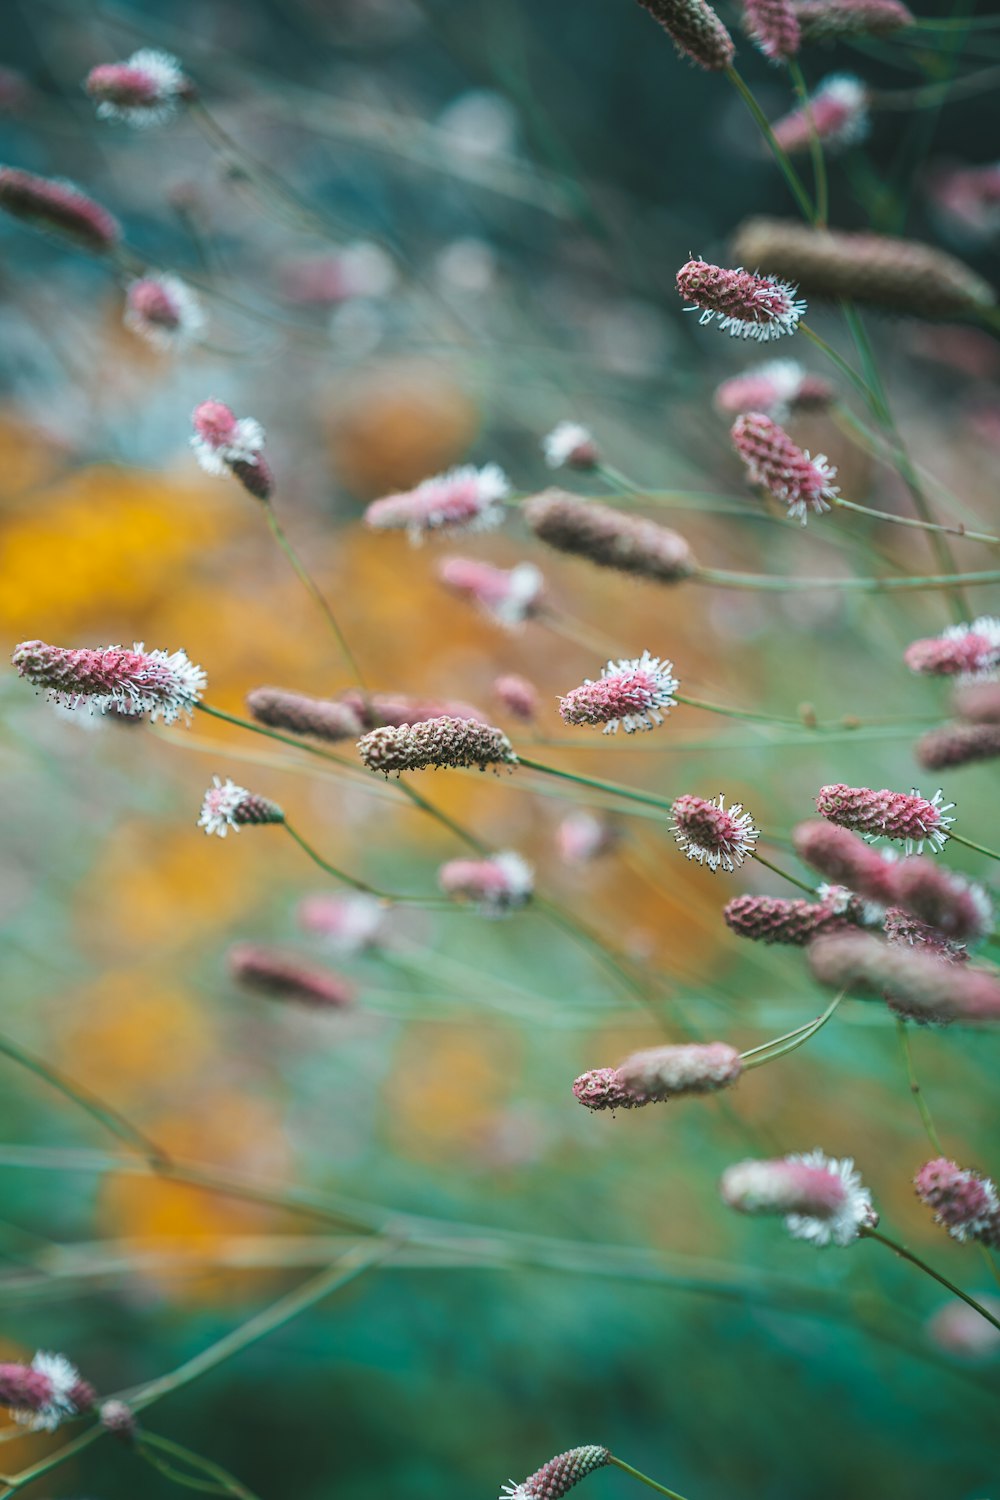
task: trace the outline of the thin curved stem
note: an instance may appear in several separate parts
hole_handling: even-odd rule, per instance
[[[809,146],[814,178],[815,212],[812,221],[817,228],[825,227],[828,219],[828,185],[824,153],[805,79],[797,59],[793,58],[788,61],[789,72],[796,94],[809,126]]]
[[[786,1055],[802,1045],[825,1026],[837,1009],[847,993],[846,989],[839,992],[820,1016],[784,1035],[740,1054],[745,1063],[745,1070],[759,1066]]]
[[[879,1230],[872,1228],[862,1228],[860,1232],[862,1237],[875,1240],[884,1245],[896,1254],[911,1263],[964,1302],[1000,1332],[1000,1320],[990,1312],[975,1299],[966,1293],[914,1253]]]
[[[365,683],[357,663],[334,613],[325,596],[301,561],[278,520],[270,502],[265,502],[263,506],[269,529],[303,585],[323,614],[337,641],[346,666],[353,680],[365,691]]]
[[[946,1154],[939,1138],[928,1106],[915,1072],[908,1026],[906,1021],[901,1017],[897,1017],[897,1034],[907,1073],[909,1087],[930,1144],[940,1157]]]
[[[912,517],[904,517],[857,503],[838,496],[833,501],[833,508],[847,509],[883,521],[902,526],[952,535],[967,540],[991,545],[1000,546],[1000,537],[987,533],[970,530],[962,522],[952,525],[932,522]]]
[[[659,1483],[613,1455],[609,1455],[608,1462],[637,1481],[672,1500],[684,1500],[683,1496]]]
[[[985,846],[973,841],[954,831],[954,829],[949,829],[949,837],[962,845],[995,861],[1000,861],[1000,853]]]
[[[756,861],[784,880],[798,887],[809,895],[815,895],[815,888],[797,878],[773,863],[755,849],[751,856]]]
[[[174,1441],[142,1429],[136,1443],[136,1449],[140,1456],[176,1483],[208,1493],[233,1495],[239,1500],[259,1500],[257,1494],[221,1466]],[[205,1475],[205,1479],[200,1481],[173,1468],[171,1464],[160,1459],[158,1453],[163,1453],[186,1464],[192,1469]]]
[[[912,576],[896,578],[859,577],[819,578],[802,577],[786,578],[701,567],[692,574],[690,581],[710,586],[771,592],[801,592],[828,589],[859,593],[914,592],[953,588],[957,586],[981,586],[1000,582],[1000,570],[942,575]]]
[[[445,897],[426,897],[416,894],[402,894],[385,892],[349,874],[325,860],[291,824],[284,820],[282,826],[314,863],[326,873],[355,890],[374,897],[387,905],[413,905],[431,909],[457,910],[454,904]]]
[[[778,142],[766,117],[751,90],[736,69],[731,66],[725,70],[727,78],[736,89],[756,122],[796,202],[811,224],[815,219],[815,210],[807,192],[786,153]]]

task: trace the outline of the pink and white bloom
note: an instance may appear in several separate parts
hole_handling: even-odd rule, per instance
[[[196,91],[175,57],[156,49],[140,49],[124,62],[99,65],[91,70],[85,82],[86,91],[97,103],[97,118],[143,127],[163,124],[175,114],[182,103],[193,98]]]
[[[202,468],[214,476],[222,476],[238,463],[251,464],[257,460],[264,446],[265,436],[264,429],[256,419],[250,418],[237,419],[232,410],[222,402],[212,398],[198,404],[192,415],[194,433],[191,439],[191,445]]]
[[[775,277],[748,273],[741,267],[730,269],[693,259],[680,268],[676,279],[678,291],[692,304],[687,311],[700,311],[699,324],[708,324],[718,319],[718,328],[734,337],[766,342],[794,332],[806,310],[806,302],[796,297],[796,287]]]
[[[934,1221],[946,1228],[949,1235],[961,1243],[971,1240],[978,1240],[990,1245],[1000,1245],[1000,1199],[993,1181],[972,1171],[962,1169],[954,1162],[942,1157],[925,1163],[917,1173],[914,1182],[918,1198],[934,1211]]]
[[[713,1092],[736,1083],[743,1070],[743,1061],[738,1051],[726,1043],[713,1042],[705,1044],[670,1045],[646,1049],[632,1054],[621,1063],[617,1071],[620,1082],[629,1090],[650,1100],[665,1100],[675,1096]]]
[[[386,909],[383,901],[372,895],[354,891],[338,895],[322,894],[304,898],[298,907],[298,922],[303,930],[320,938],[326,946],[341,955],[352,955],[378,947],[384,934]]]
[[[799,51],[801,38],[793,0],[743,0],[744,28],[769,60],[776,63],[788,62]]]
[[[559,1500],[580,1481],[595,1470],[608,1464],[611,1456],[607,1448],[589,1445],[570,1450],[551,1459],[532,1475],[518,1485],[511,1481],[502,1486],[500,1500]]]
[[[613,849],[619,841],[620,835],[617,825],[605,817],[599,816],[585,809],[578,809],[568,814],[559,824],[556,833],[557,848],[561,859],[567,865],[578,865],[585,864]]]
[[[438,880],[442,891],[453,900],[472,902],[482,915],[493,918],[504,916],[522,907],[530,900],[534,887],[532,867],[514,851],[504,851],[482,859],[459,859],[448,862],[439,871]]]
[[[765,413],[749,412],[738,417],[731,430],[732,440],[747,469],[747,478],[787,505],[789,517],[797,519],[805,526],[810,510],[817,515],[830,510],[830,501],[838,496],[839,490],[832,482],[838,472],[823,455],[812,456],[795,444],[784,430]]]
[[[152,722],[162,719],[167,725],[182,717],[189,718],[208,684],[205,672],[189,660],[185,652],[146,651],[142,642],[129,649],[117,645],[93,649],[58,648],[37,640],[20,643],[11,658],[20,675],[47,693],[50,699],[63,707],[75,710],[85,706],[97,714],[114,709],[130,716],[146,713]]]
[[[930,193],[935,206],[961,236],[974,241],[991,239],[1000,233],[1000,161],[982,166],[947,170],[935,174],[930,183]]]
[[[9,1408],[16,1423],[32,1431],[53,1431],[63,1422],[91,1408],[96,1399],[96,1393],[64,1355],[39,1351],[28,1365],[12,1363],[0,1364],[0,1404]]]
[[[748,854],[752,855],[759,833],[751,814],[743,811],[742,804],[734,804],[726,811],[724,804],[724,795],[720,793],[713,801],[690,795],[682,795],[673,802],[670,829],[678,846],[688,858],[707,865],[715,873],[720,866],[729,873],[741,865]]]
[[[876,1227],[878,1221],[869,1190],[864,1187],[852,1159],[831,1159],[818,1149],[805,1153],[796,1153],[774,1160],[749,1160],[733,1165],[724,1172],[720,1185],[723,1201],[730,1207],[747,1214],[783,1214],[785,1227],[792,1238],[804,1240],[818,1247],[834,1246],[845,1247],[857,1239],[862,1230]]]
[[[1000,673],[1000,618],[983,615],[969,624],[960,624],[946,628],[939,636],[920,639],[912,643],[904,653],[904,662],[914,673],[952,677],[962,684],[996,680]]]
[[[542,448],[546,464],[553,469],[567,467],[584,471],[593,469],[599,461],[598,449],[589,428],[570,420],[562,420],[542,440]]]
[[[504,518],[504,501],[510,492],[510,485],[505,473],[495,464],[488,464],[480,468],[470,465],[461,466],[424,481],[414,489],[378,499],[367,507],[364,518],[367,525],[374,530],[405,530],[411,542],[418,545],[429,533],[475,532],[498,527]]]
[[[807,371],[799,362],[791,359],[780,359],[761,363],[721,383],[715,391],[714,402],[717,411],[734,416],[751,411],[767,413],[776,420],[787,416],[791,409],[800,405],[818,407],[827,405],[834,396],[833,387],[824,379]]]
[[[538,692],[534,684],[527,678],[519,674],[509,673],[497,677],[493,684],[493,693],[506,710],[516,718],[525,723],[532,723],[537,715],[539,700]]]
[[[585,679],[584,683],[560,699],[559,710],[564,722],[574,725],[602,724],[604,734],[616,733],[620,725],[627,734],[648,730],[663,723],[665,713],[676,704],[675,692],[679,684],[673,675],[673,665],[668,659],[655,657],[645,650],[640,658],[607,662],[599,680]]]
[[[127,289],[124,319],[125,326],[159,350],[165,352],[180,349],[196,340],[204,329],[206,320],[200,301],[194,292],[177,277],[167,274],[157,274],[132,281]]]
[[[215,775],[212,786],[206,791],[197,827],[204,828],[206,834],[225,838],[230,829],[239,832],[241,826],[284,823],[284,812],[274,803],[236,784],[228,777],[224,783]]]
[[[827,150],[837,150],[862,142],[869,133],[868,90],[861,80],[854,75],[839,73],[826,77],[809,99],[808,107],[795,109],[777,121],[772,128],[779,145],[790,155],[809,150],[813,131]]]
[[[499,568],[478,560],[451,558],[442,562],[438,569],[438,577],[443,584],[454,592],[472,600],[482,612],[506,628],[517,628],[539,612],[544,594],[544,579],[540,570],[531,562],[522,562],[510,569]]]
[[[915,788],[909,795],[886,789],[855,788],[840,784],[831,784],[821,788],[816,800],[818,812],[831,822],[863,834],[870,840],[884,837],[902,842],[907,855],[922,852],[925,841],[937,852],[942,850],[949,836],[948,831],[955,818],[947,815],[955,803],[943,804],[943,792],[940,788],[931,799],[923,798]]]

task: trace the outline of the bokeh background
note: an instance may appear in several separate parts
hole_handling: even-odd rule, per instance
[[[742,800],[781,845],[825,781],[907,788],[918,778],[910,725],[810,738],[678,708],[658,734],[563,748],[553,700],[614,655],[667,654],[689,694],[786,716],[894,716],[928,726],[947,712],[946,692],[905,674],[902,647],[950,621],[940,596],[862,597],[654,589],[542,553],[515,519],[498,535],[418,550],[359,524],[365,502],[462,461],[500,463],[524,493],[549,483],[539,439],[564,416],[590,424],[611,464],[657,490],[700,557],[721,568],[826,575],[933,567],[922,537],[843,515],[792,528],[747,495],[711,391],[753,358],[681,311],[672,276],[691,252],[725,261],[725,241],[745,214],[793,209],[726,81],[691,70],[632,0],[206,0],[142,6],[23,0],[5,14],[0,156],[19,167],[76,180],[119,215],[138,258],[189,278],[211,318],[204,345],[173,361],[127,333],[114,271],[7,220],[0,224],[0,625],[5,639],[183,648],[208,671],[211,703],[233,712],[264,682],[324,695],[349,685],[332,641],[243,490],[200,473],[188,448],[190,409],[211,394],[265,424],[281,519],[334,605],[371,683],[482,704],[538,759],[638,786]],[[734,1095],[609,1118],[581,1111],[569,1089],[575,1074],[687,1029],[750,1047],[812,1017],[822,1003],[800,955],[742,944],[721,922],[721,904],[742,889],[787,894],[759,866],[716,878],[681,859],[659,815],[620,818],[616,849],[587,865],[566,865],[556,838],[581,789],[534,775],[427,774],[419,788],[485,839],[533,861],[539,887],[659,976],[659,1023],[538,911],[490,924],[467,912],[397,915],[387,950],[342,962],[298,929],[296,908],[324,879],[278,828],[209,840],[194,825],[210,775],[227,775],[278,801],[329,860],[392,889],[429,890],[457,844],[384,783],[347,777],[207,719],[165,731],[53,712],[8,670],[1,679],[4,834],[0,894],[5,963],[3,1033],[94,1091],[176,1154],[276,1184],[435,1220],[476,1249],[405,1254],[159,1406],[149,1425],[218,1460],[264,1497],[487,1498],[564,1448],[599,1441],[687,1497],[982,1496],[996,1480],[997,1349],[941,1332],[942,1293],[874,1244],[821,1253],[722,1209],[715,1186],[723,1165],[753,1153],[813,1148],[856,1158],[890,1229],[973,1292],[990,1295],[983,1261],[936,1230],[911,1193],[911,1175],[929,1153],[887,1013],[853,1001],[804,1050],[748,1076]],[[4,1359],[60,1348],[106,1391],[169,1371],[348,1244],[328,1225],[124,1171],[122,1148],[37,1078],[3,1060],[0,1241]],[[960,520],[994,520],[1000,420],[1000,345],[983,330],[872,317],[869,328],[913,454],[961,500]],[[938,107],[887,108],[833,173],[833,222],[927,236],[995,276],[995,238],[943,214],[932,189],[942,163],[981,164],[996,155],[995,94],[976,80]],[[178,54],[240,156],[184,119],[148,133],[98,123],[80,85],[87,71],[142,44]],[[954,1031],[916,1035],[916,1065],[949,1154],[988,1171],[995,1145],[996,1038]],[[534,625],[509,635],[441,590],[435,565],[453,552],[509,565],[530,556],[591,645]],[[937,33],[805,54],[808,80],[848,67],[887,94],[988,70],[1000,43],[977,31],[954,63]],[[359,987],[351,1014],[319,1017],[236,992],[225,953],[248,939],[339,966]],[[167,1496],[171,1484],[107,1441],[28,1492],[53,1497]],[[904,488],[825,415],[797,419],[796,438],[832,456],[845,494],[890,511],[908,506]],[[952,772],[945,785],[973,837],[997,841],[995,781],[988,768]],[[536,732],[508,723],[490,691],[505,671],[530,675],[544,704]],[[789,107],[787,82],[742,42],[740,63],[769,115]],[[22,1467],[58,1441],[33,1437],[4,1448],[3,1470]],[[595,1497],[627,1495],[629,1480],[610,1471],[585,1481]],[[847,353],[836,312],[818,308],[810,321]],[[957,543],[962,567],[990,567],[988,551]],[[983,875],[975,856],[948,847],[948,865]]]

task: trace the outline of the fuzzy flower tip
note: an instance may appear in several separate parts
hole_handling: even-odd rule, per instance
[[[96,1400],[96,1394],[71,1363],[61,1354],[38,1351],[29,1365],[12,1363],[0,1364],[0,1405],[8,1407],[17,1424],[33,1431],[53,1431],[63,1422],[91,1408]]]
[[[1000,1201],[994,1182],[971,1171],[962,1169],[955,1163],[943,1157],[927,1162],[918,1172],[913,1182],[918,1196],[933,1211],[935,1222],[943,1226],[956,1241],[978,1240],[990,1246],[1000,1245]]]
[[[608,1449],[597,1445],[586,1445],[560,1454],[550,1460],[520,1484],[510,1481],[502,1487],[500,1500],[558,1500],[589,1474],[609,1463],[611,1455]]]
[[[365,511],[364,520],[373,530],[406,530],[412,543],[420,543],[426,535],[437,532],[473,532],[496,528],[504,518],[504,501],[510,491],[509,480],[495,463],[479,468],[469,465],[459,467],[424,481],[415,489],[385,497],[371,503]]]
[[[872,1205],[870,1192],[863,1185],[851,1159],[831,1159],[818,1149],[805,1153],[795,1153],[773,1161],[750,1160],[733,1165],[724,1172],[719,1189],[726,1205],[746,1214],[781,1214],[790,1235],[819,1247],[834,1246],[845,1247],[857,1239],[862,1230],[876,1227],[879,1218]]]
[[[542,448],[546,464],[554,470],[565,467],[589,472],[599,464],[599,453],[592,435],[586,427],[573,421],[565,420],[560,422],[542,440]]]
[[[525,723],[531,723],[537,716],[539,697],[536,687],[530,680],[519,674],[504,674],[494,679],[493,692],[499,702],[516,718]]]
[[[294,1002],[316,1009],[336,1010],[348,1008],[354,1001],[354,990],[342,976],[306,964],[280,953],[250,945],[240,945],[230,950],[228,962],[231,975],[241,985],[271,999]]]
[[[740,1076],[743,1066],[740,1054],[728,1044],[716,1042],[705,1044],[690,1044],[647,1049],[631,1055],[619,1066],[618,1073],[623,1085],[634,1093],[652,1100],[663,1100],[686,1094],[701,1094],[715,1091],[733,1084]]]
[[[774,63],[786,62],[798,52],[800,44],[800,30],[792,0],[744,0],[744,28],[766,57]]]
[[[751,814],[743,811],[742,804],[734,804],[726,811],[723,797],[721,793],[712,801],[686,794],[673,802],[670,828],[676,843],[688,858],[707,865],[714,873],[720,867],[729,873],[742,864],[746,856],[753,853],[759,833]]]
[[[10,167],[0,167],[0,210],[38,229],[64,237],[85,249],[98,253],[112,249],[121,240],[121,226],[107,210],[83,193],[73,184],[60,179],[50,179]]]
[[[359,754],[367,769],[385,774],[436,767],[458,768],[476,766],[483,770],[490,766],[519,764],[508,737],[501,730],[474,720],[443,716],[418,723],[382,727],[369,732],[358,741]]]
[[[124,322],[126,327],[161,352],[177,351],[193,342],[203,331],[206,320],[200,301],[189,287],[178,278],[166,273],[133,280],[127,289]]]
[[[476,860],[456,859],[441,867],[438,877],[440,888],[450,899],[475,905],[483,916],[501,917],[524,906],[531,898],[534,884],[531,866],[514,851],[505,851],[483,859]]]
[[[675,693],[679,683],[673,676],[673,664],[665,658],[655,657],[645,650],[640,658],[608,662],[599,680],[585,679],[584,683],[559,700],[559,710],[564,722],[573,725],[604,725],[604,734],[615,733],[620,725],[626,733],[645,731],[663,723],[664,715],[676,702]]]
[[[143,127],[163,124],[175,114],[181,103],[195,98],[194,86],[183,72],[177,59],[159,50],[141,49],[124,62],[99,65],[91,70],[85,82],[86,91],[97,104],[97,118]]]
[[[227,779],[224,783],[215,775],[212,786],[206,791],[197,827],[204,828],[206,834],[225,837],[230,829],[238,832],[242,826],[284,823],[284,813],[278,805],[255,794]]]
[[[510,569],[502,569],[477,560],[449,558],[438,567],[438,578],[451,591],[472,601],[486,615],[502,626],[515,629],[540,612],[544,590],[544,580],[541,571],[531,562],[523,562]]]
[[[1000,675],[1000,618],[983,616],[970,623],[949,627],[940,636],[917,640],[910,645],[904,654],[905,663],[914,673],[954,677],[961,684],[994,680]]]
[[[594,1112],[637,1108],[654,1101],[647,1095],[629,1088],[617,1068],[604,1067],[590,1070],[579,1076],[573,1083],[573,1094],[581,1105]]]
[[[994,969],[955,962],[956,955],[931,946],[912,947],[894,942],[883,942],[865,933],[823,936],[809,947],[809,962],[816,979],[831,988],[848,989],[889,997],[893,1010],[924,1024],[986,1024],[1000,1022],[1000,977]]]
[[[816,799],[817,811],[834,824],[862,833],[870,839],[884,837],[902,842],[906,853],[921,852],[926,841],[937,853],[943,848],[948,838],[948,829],[955,819],[947,814],[955,804],[942,802],[943,792],[939,789],[930,800],[924,799],[915,788],[907,795],[886,789],[852,788],[840,783],[822,787]]]
[[[919,764],[925,769],[933,771],[952,768],[1000,758],[1000,723],[957,723],[926,732],[915,744],[914,753]]]
[[[822,454],[812,458],[808,451],[800,449],[780,426],[763,412],[749,412],[738,417],[731,430],[732,441],[744,463],[750,480],[787,505],[789,516],[806,524],[809,512],[820,514],[830,509],[830,502],[838,496],[839,490],[833,483],[837,471]]]
[[[813,132],[828,150],[840,150],[863,141],[869,133],[868,90],[855,75],[840,73],[828,76],[810,97],[807,106],[794,110],[774,123],[773,132],[778,143],[789,155],[809,151]]]
[[[205,690],[207,680],[204,671],[189,660],[185,652],[146,651],[142,643],[136,643],[130,650],[118,645],[101,648],[76,650],[52,646],[38,640],[20,643],[11,658],[19,674],[40,689],[45,690],[52,701],[69,710],[88,706],[93,714],[115,710],[131,717],[145,712],[153,722],[160,719],[169,724],[181,717],[189,717]]]
[[[343,955],[352,955],[379,947],[383,936],[385,920],[385,906],[382,900],[365,892],[352,892],[336,895],[323,894],[304,898],[298,909],[298,922],[303,931],[318,937],[332,950]]]
[[[788,358],[764,362],[722,382],[714,393],[714,406],[720,413],[736,416],[750,411],[764,412],[776,419],[785,418],[793,408],[823,408],[833,399],[834,388],[822,377],[808,373],[799,362]]]
[[[525,522],[541,540],[558,551],[584,558],[598,566],[605,567],[664,583],[677,583],[690,576],[697,570],[690,547],[681,535],[652,521],[620,512],[596,502],[583,501],[564,491],[553,488],[529,499],[522,508]]]
[[[806,303],[796,297],[795,287],[774,277],[748,273],[741,268],[728,269],[699,260],[690,260],[678,271],[676,280],[678,292],[692,304],[687,310],[700,312],[699,323],[707,324],[719,319],[718,327],[732,336],[766,342],[794,332],[806,310]]]
[[[213,398],[199,404],[192,416],[194,432],[190,443],[202,468],[215,477],[230,473],[257,499],[268,501],[273,489],[273,478],[262,453],[265,436],[262,426],[253,418],[237,419],[229,407]]]
[[[714,10],[703,0],[639,0],[639,4],[660,24],[670,37],[680,55],[689,59],[707,71],[722,71],[731,65],[736,50],[731,37]]]

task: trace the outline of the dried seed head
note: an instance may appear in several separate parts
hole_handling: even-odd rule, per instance
[[[125,326],[161,352],[177,351],[192,343],[203,331],[206,319],[199,300],[193,291],[177,277],[165,273],[132,281],[127,289],[124,319]]]
[[[822,934],[845,930],[854,924],[837,903],[831,904],[751,895],[736,897],[723,908],[723,916],[728,926],[739,935],[768,944],[779,944],[803,946]]]
[[[929,770],[949,769],[1000,757],[1000,723],[951,724],[926,733],[917,741],[914,750],[915,757],[921,766]]]
[[[61,236],[94,253],[106,252],[115,247],[121,239],[121,227],[116,219],[100,205],[88,197],[73,184],[60,179],[50,179],[10,167],[0,167],[0,209],[35,228]]]
[[[949,627],[940,636],[918,640],[912,643],[904,654],[905,664],[915,673],[949,676],[964,684],[984,680],[995,680],[1000,674],[1000,618],[984,616],[970,623]]]
[[[189,660],[185,652],[146,651],[142,643],[135,643],[131,650],[118,645],[101,648],[76,650],[52,646],[38,640],[20,643],[11,658],[20,676],[47,692],[50,699],[66,709],[88,708],[95,714],[117,709],[129,716],[147,712],[152,722],[160,719],[169,724],[181,717],[189,718],[208,684],[204,671]]]
[[[350,955],[380,947],[384,932],[386,907],[382,900],[365,892],[352,892],[336,895],[323,894],[304,898],[298,909],[298,921],[302,929],[321,938],[328,947],[343,955]]]
[[[604,725],[604,734],[615,733],[620,725],[627,734],[648,730],[663,723],[663,712],[676,705],[675,692],[679,683],[673,676],[673,664],[665,658],[653,657],[645,650],[640,658],[608,662],[599,680],[588,679],[559,700],[559,710],[564,722],[573,725]]]
[[[532,562],[523,562],[510,569],[502,569],[477,560],[450,558],[441,563],[437,571],[440,581],[452,591],[473,601],[483,613],[505,627],[516,628],[539,613],[543,602],[544,580],[541,572]]]
[[[585,471],[593,470],[599,462],[599,452],[590,430],[576,422],[564,420],[548,433],[541,443],[546,463],[550,468],[557,469],[564,467]]]
[[[596,1111],[638,1108],[652,1101],[647,1095],[628,1089],[617,1068],[606,1068],[592,1069],[579,1076],[573,1083],[573,1093],[580,1104],[592,1111]]]
[[[808,106],[795,109],[774,123],[772,130],[778,143],[789,155],[808,152],[814,132],[828,151],[836,151],[863,141],[869,134],[868,89],[856,75],[840,73],[828,76],[809,98]]]
[[[852,988],[892,997],[893,1008],[921,1022],[946,1024],[955,1021],[972,1024],[1000,1021],[1000,980],[995,971],[974,965],[960,965],[936,953],[883,942],[865,933],[824,936],[809,946],[809,960],[817,980],[831,988]]]
[[[364,520],[374,530],[406,530],[411,542],[417,545],[430,533],[474,532],[495,528],[504,518],[504,501],[510,491],[509,480],[495,463],[479,468],[464,465],[426,480],[413,490],[391,495],[372,502],[365,511]]]
[[[806,302],[796,297],[796,287],[771,275],[751,274],[740,267],[731,270],[693,258],[680,268],[676,278],[677,289],[691,304],[687,311],[700,311],[699,324],[708,324],[719,318],[719,329],[735,337],[766,342],[794,332],[806,310]]]
[[[409,725],[377,728],[362,737],[357,744],[361,758],[368,769],[386,774],[436,767],[455,768],[477,766],[483,771],[488,766],[519,764],[508,737],[501,730],[474,720],[444,716]]]
[[[38,1351],[29,1365],[14,1363],[0,1364],[0,1405],[8,1407],[15,1422],[31,1431],[54,1431],[62,1422],[90,1409],[95,1404],[96,1392],[62,1354]]]
[[[891,902],[891,864],[886,856],[890,851],[874,851],[860,838],[846,830],[819,820],[810,820],[796,826],[793,832],[794,847],[800,858],[836,884],[846,886],[868,901],[884,906]]]
[[[783,359],[765,362],[721,383],[714,393],[714,405],[721,414],[738,415],[748,412],[765,412],[777,420],[786,418],[791,410],[803,407],[819,409],[829,404],[834,398],[834,388],[821,377],[809,373],[795,360]]]
[[[992,931],[994,922],[993,904],[983,887],[943,868],[925,856],[902,860],[892,867],[890,885],[893,903],[955,942],[977,942]]]
[[[538,691],[530,680],[518,674],[506,674],[496,678],[493,684],[494,695],[513,716],[525,723],[532,723],[537,716],[538,704]]]
[[[862,833],[871,838],[884,837],[903,842],[906,854],[921,853],[925,841],[937,852],[943,849],[948,837],[948,829],[955,820],[946,814],[955,804],[942,802],[943,792],[939,789],[931,800],[925,799],[914,788],[909,795],[887,789],[853,788],[840,783],[822,787],[816,799],[817,811],[833,823]]]
[[[1000,1246],[1000,1201],[995,1184],[990,1179],[960,1168],[956,1163],[943,1157],[924,1163],[913,1180],[917,1195],[934,1212],[934,1220],[946,1228],[948,1233],[957,1241],[978,1240],[990,1246]]]
[[[559,824],[556,835],[558,851],[563,862],[570,865],[585,864],[615,848],[621,839],[618,826],[607,818],[583,809],[579,809],[567,815]]]
[[[776,276],[794,280],[806,296],[838,300],[846,298],[917,316],[943,317],[994,305],[994,289],[962,262],[930,245],[865,232],[857,233],[812,228],[797,221],[757,217],[746,221],[738,231],[732,246],[734,256]]]
[[[688,544],[678,533],[646,519],[621,513],[599,503],[584,501],[558,489],[549,489],[525,502],[522,509],[526,523],[541,540],[558,551],[586,558],[597,565],[666,583],[675,583],[691,576],[697,569]]]
[[[731,430],[732,440],[746,467],[748,479],[788,506],[788,515],[806,525],[809,511],[820,514],[830,509],[829,501],[835,500],[840,491],[832,482],[837,472],[824,455],[810,456],[809,452],[798,448],[783,429],[763,412],[749,412],[738,417]]]
[[[721,1041],[707,1044],[690,1044],[647,1049],[631,1055],[620,1065],[618,1072],[623,1086],[652,1100],[665,1100],[677,1095],[713,1092],[735,1083],[742,1071],[743,1065],[739,1052]]]
[[[271,950],[251,945],[238,945],[230,950],[228,957],[229,970],[234,980],[245,987],[271,999],[296,1002],[312,1008],[340,1010],[351,1006],[355,998],[354,988],[340,975],[302,963],[296,958]]]
[[[687,857],[709,867],[715,873],[720,866],[729,873],[741,865],[748,854],[752,855],[759,833],[751,814],[743,812],[742,804],[734,804],[726,811],[721,793],[712,801],[686,794],[679,797],[673,802],[670,829],[677,844]]]
[[[796,14],[799,22],[803,43],[828,42],[844,36],[859,35],[881,37],[913,24],[914,16],[900,0],[796,0]]]
[[[515,1485],[512,1480],[502,1487],[501,1500],[558,1500],[586,1476],[609,1463],[611,1456],[607,1448],[589,1444],[566,1452],[551,1459],[521,1484]]]
[[[215,775],[212,787],[206,791],[198,823],[208,835],[226,836],[230,828],[238,832],[242,826],[251,825],[278,824],[284,822],[284,813],[277,804],[255,794],[227,779],[224,783]]]
[[[245,701],[252,718],[259,723],[295,734],[311,736],[329,742],[337,742],[349,739],[356,740],[361,733],[363,726],[360,718],[348,704],[335,700],[319,699],[273,687],[261,687],[249,692]]]
[[[482,859],[461,859],[450,861],[440,868],[438,879],[440,887],[449,898],[474,904],[483,916],[501,917],[521,908],[530,900],[534,885],[532,867],[514,851],[505,851]]]
[[[721,1180],[720,1191],[726,1205],[747,1214],[782,1214],[785,1219],[785,1227],[791,1236],[821,1247],[832,1245],[844,1247],[856,1240],[863,1229],[874,1228],[878,1222],[868,1189],[864,1187],[851,1159],[830,1159],[818,1149],[770,1161],[750,1160],[728,1167]]]
[[[743,0],[743,27],[767,58],[776,63],[786,62],[798,52],[800,44],[800,31],[794,8],[793,0]]]
[[[86,91],[97,103],[97,118],[116,121],[139,127],[163,124],[175,114],[181,103],[195,98],[195,87],[184,74],[177,59],[163,52],[151,49],[141,49],[124,62],[100,65],[91,70],[85,82]]]
[[[353,689],[340,694],[336,701],[348,707],[360,720],[363,729],[372,729],[387,726],[400,727],[445,717],[473,720],[483,724],[488,724],[488,716],[481,710],[458,700],[422,699],[400,694],[374,693],[368,695]]]
[[[265,435],[260,423],[252,418],[237,419],[231,409],[223,403],[212,398],[199,404],[192,416],[194,431],[191,443],[199,463],[205,471],[215,476],[231,473],[257,499],[268,501],[273,490],[273,476],[262,454]]]
[[[736,50],[731,37],[715,12],[704,0],[639,0],[639,4],[659,23],[672,39],[679,54],[688,58],[707,71],[723,71],[731,65]]]

